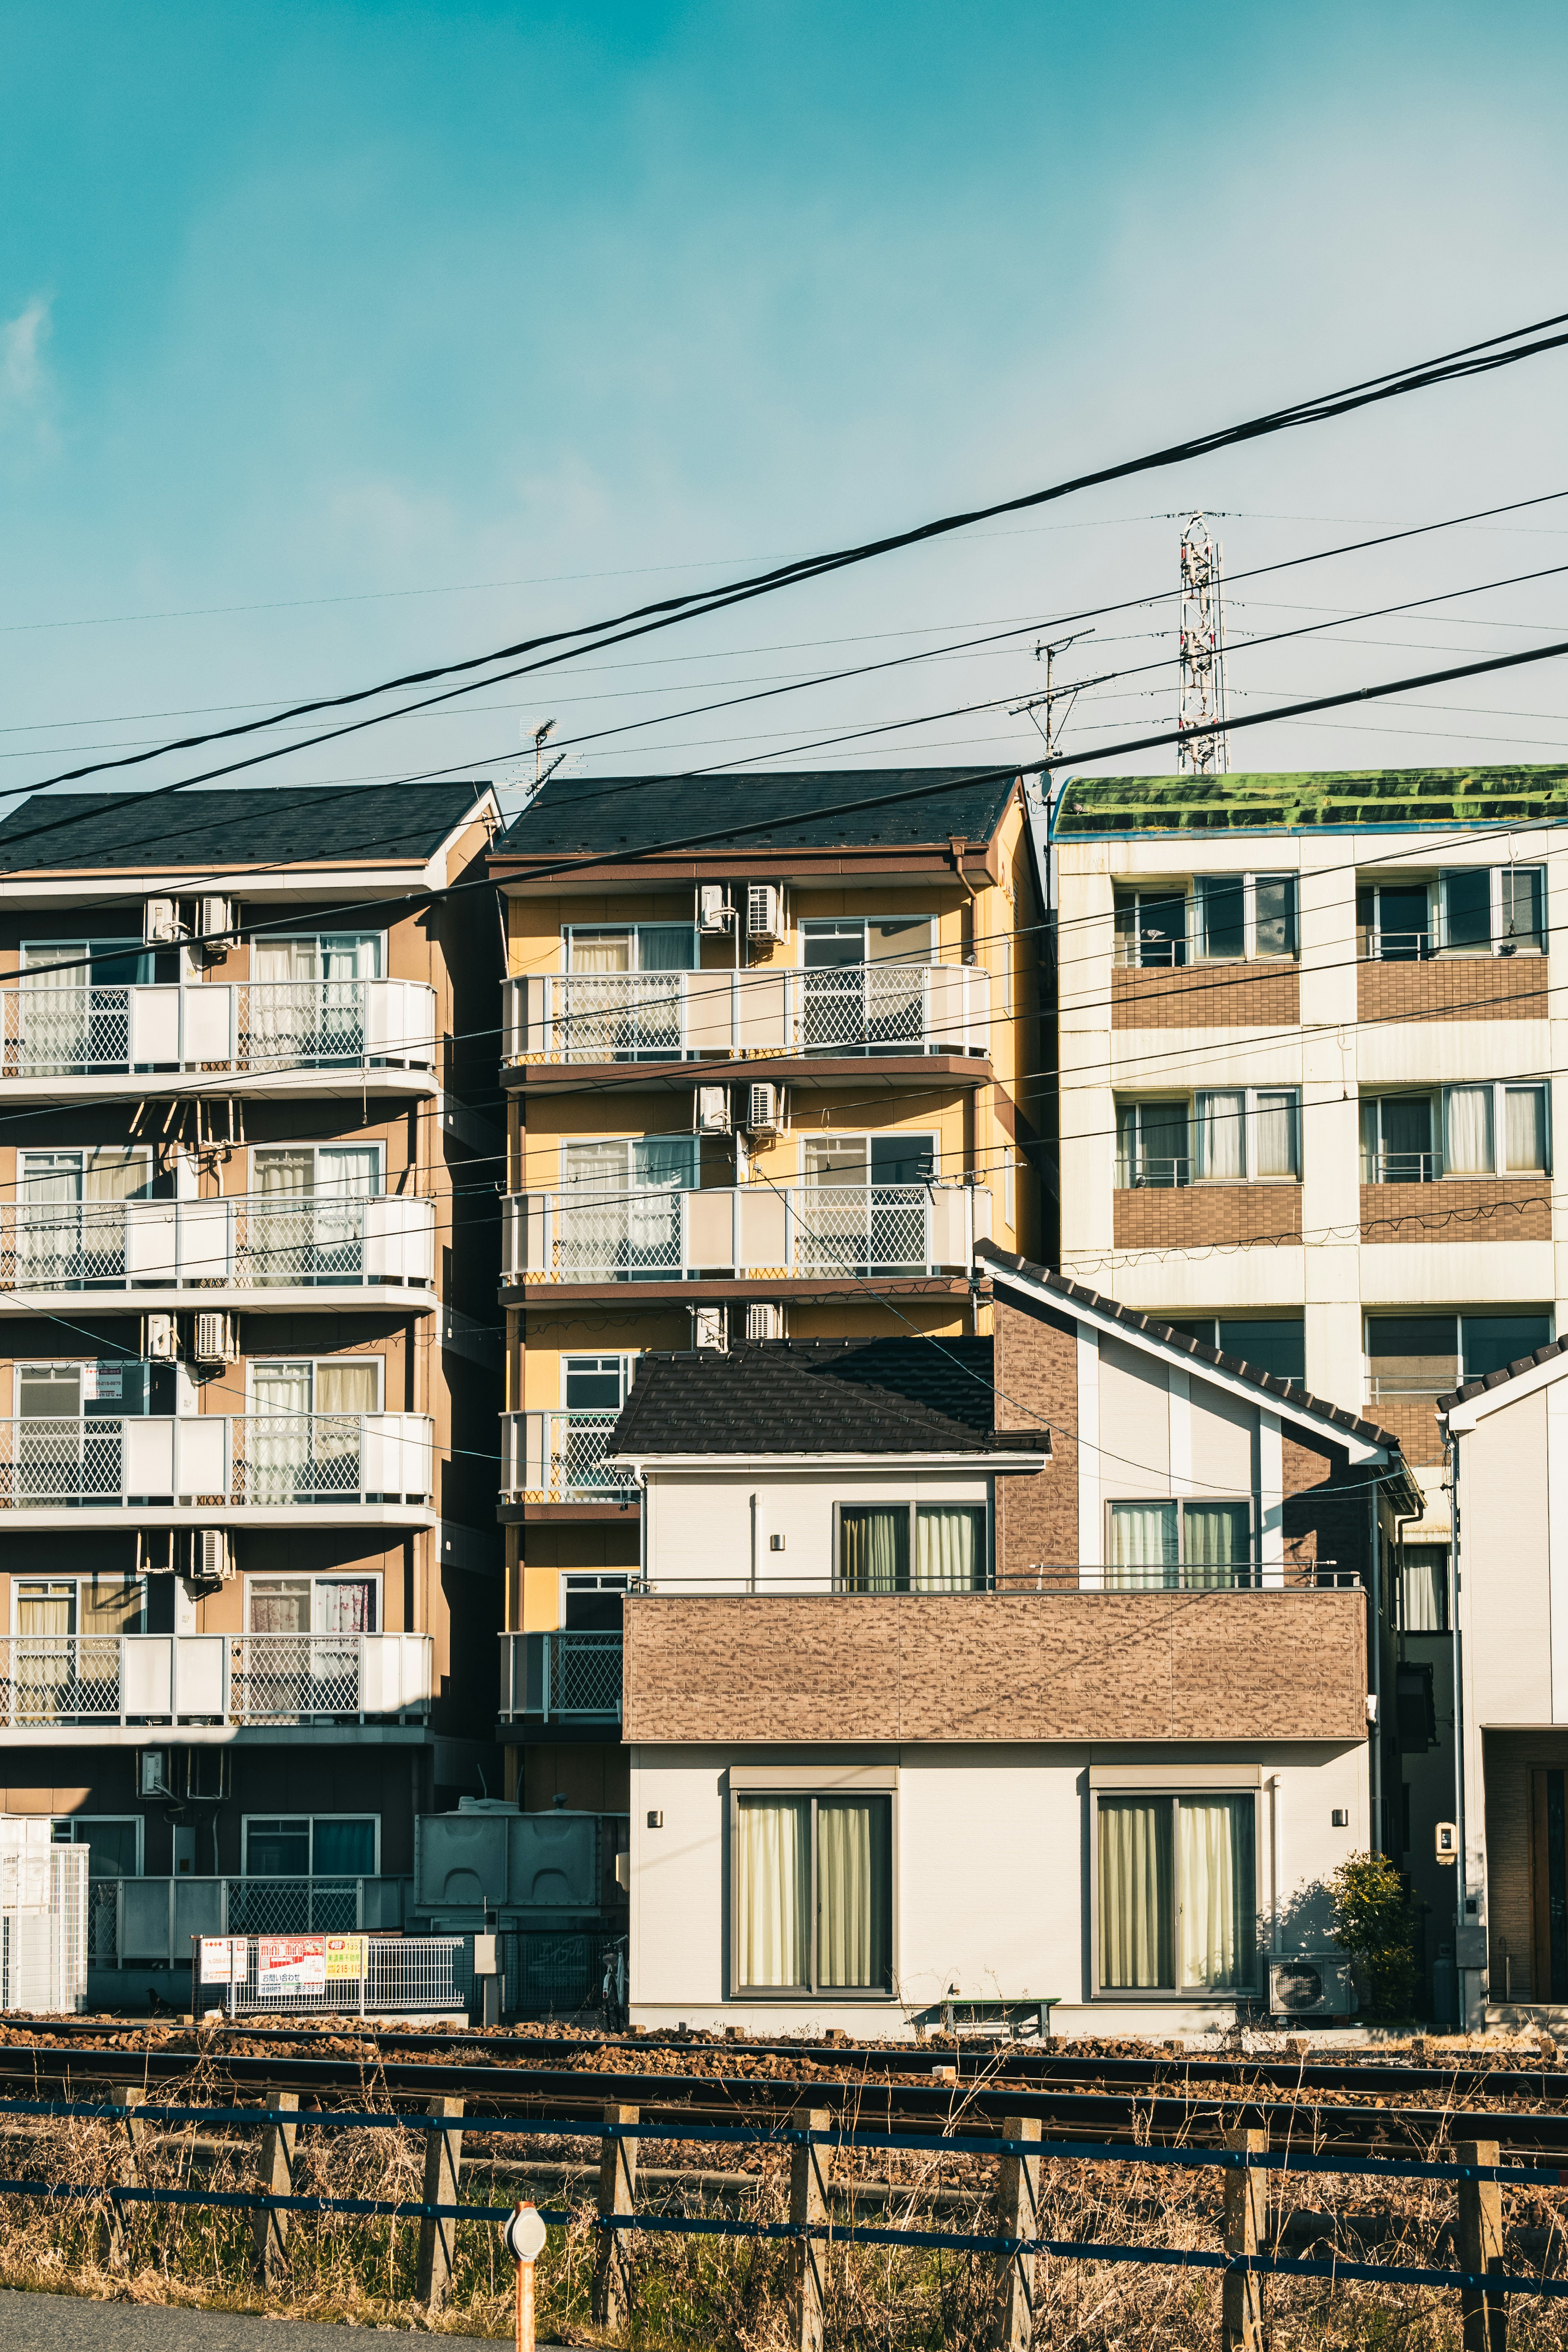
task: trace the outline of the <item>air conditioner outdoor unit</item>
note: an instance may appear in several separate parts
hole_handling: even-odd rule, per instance
[[[204,952],[214,957],[221,954],[234,928],[234,909],[226,898],[215,896],[203,897],[197,902],[197,931],[204,943]]]
[[[728,1088],[721,1086],[707,1086],[697,1088],[697,1127],[700,1133],[728,1135],[733,1128]]]
[[[728,1347],[727,1309],[722,1306],[696,1307],[694,1311],[694,1345],[698,1351],[725,1351]]]
[[[207,1581],[227,1580],[235,1572],[228,1535],[223,1529],[199,1528],[192,1531],[190,1574],[193,1580]]]
[[[144,1353],[152,1361],[172,1361],[178,1352],[176,1324],[172,1315],[165,1313],[148,1313],[144,1319]]]
[[[747,932],[749,937],[777,940],[782,938],[782,892],[778,885],[754,883],[747,886]]]
[[[780,1132],[783,1123],[782,1090],[772,1083],[759,1082],[751,1084],[747,1088],[746,1127],[751,1134],[769,1134]]]
[[[1271,2015],[1288,2017],[1346,2017],[1354,2014],[1360,2006],[1352,1961],[1344,1954],[1309,1954],[1269,1960],[1269,2007]]]
[[[176,903],[172,898],[152,898],[144,902],[143,944],[173,944],[179,937]]]
[[[197,1363],[217,1365],[233,1361],[235,1352],[232,1318],[220,1311],[199,1312],[194,1318],[194,1334],[193,1359]]]
[[[698,889],[699,928],[703,932],[721,932],[727,929],[733,912],[727,904],[725,887],[721,885],[701,885]]]
[[[777,1340],[783,1338],[783,1307],[776,1302],[748,1303],[746,1312],[746,1337],[748,1341],[763,1341]]]

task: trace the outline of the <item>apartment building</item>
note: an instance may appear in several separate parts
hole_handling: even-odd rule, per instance
[[[1327,1878],[1371,1837],[1380,1759],[1369,1729],[1393,1648],[1373,1566],[1420,1496],[1388,1432],[994,1244],[982,1257],[994,1286],[994,1338],[794,1340],[645,1358],[612,1442],[643,1491],[643,1581],[625,1603],[625,1737],[631,1775],[630,1986],[635,2021],[890,2034],[940,2021],[953,2001],[980,2015],[1052,2003],[1056,2032],[1141,2035],[1225,2024],[1267,1999],[1270,1966],[1286,1963],[1296,1984],[1331,1978]]]
[[[970,1276],[977,1240],[1038,1246],[1033,1135],[1019,1080],[1039,1068],[1036,952],[1041,915],[1024,792],[988,771],[925,771],[549,782],[494,847],[507,942],[502,1078],[511,1104],[501,1292],[508,1324],[501,1517],[510,1530],[501,1730],[523,1805],[625,1813],[629,1781],[620,1734],[622,1598],[640,1561],[640,1488],[605,1451],[639,1359],[649,1350],[722,1350],[749,1339],[975,1334],[987,1313]]]
[[[500,1364],[492,1288],[498,1132],[470,1102],[494,1093],[495,941],[482,864],[497,815],[484,787],[445,784],[338,792],[301,789],[33,800],[0,825],[0,1811],[50,1816],[57,1839],[89,1846],[97,1993],[124,1997],[189,1960],[190,1934],[400,1926],[416,1812],[497,1781],[487,1665],[502,1600],[493,1436]]]

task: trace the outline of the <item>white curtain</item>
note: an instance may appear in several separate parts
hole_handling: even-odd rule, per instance
[[[1199,1174],[1207,1179],[1239,1179],[1244,1174],[1244,1096],[1243,1092],[1201,1092],[1197,1098]]]
[[[1438,1546],[1406,1547],[1401,1562],[1401,1612],[1404,1631],[1410,1633],[1441,1633],[1447,1631],[1447,1594],[1448,1555],[1445,1548]]]
[[[817,1980],[820,1988],[867,1988],[886,1982],[887,1801],[834,1797],[819,1799],[817,1810]]]
[[[88,941],[62,941],[45,946],[27,946],[23,949],[22,1056],[26,1068],[38,1075],[65,1071],[89,1059],[91,1013],[89,949]],[[119,996],[103,1000],[117,1006],[128,1001]]]
[[[320,1028],[318,981],[319,969],[317,942],[312,939],[255,940],[252,949],[252,979],[245,996],[250,1055],[253,1061],[285,1062],[312,1051]]]
[[[908,1579],[909,1512],[905,1507],[845,1507],[841,1509],[841,1589],[851,1592],[883,1593],[904,1589]]]
[[[741,1987],[809,1987],[810,1850],[809,1800],[747,1797],[737,1800],[737,1977]]]
[[[258,1285],[284,1285],[298,1282],[308,1270],[311,1214],[308,1205],[314,1177],[312,1153],[307,1148],[258,1150],[254,1155],[254,1174],[258,1197],[246,1212],[245,1255],[250,1280]]]
[[[632,962],[630,933],[622,932],[601,935],[572,934],[570,945],[570,969],[572,973],[604,974],[630,971]]]
[[[1119,1571],[1113,1581],[1122,1589],[1158,1589],[1164,1585],[1178,1559],[1177,1506],[1173,1502],[1145,1503],[1113,1503],[1111,1509],[1111,1567]]]
[[[1511,1172],[1543,1172],[1546,1164],[1544,1090],[1534,1087],[1507,1089],[1505,1099],[1505,1167]]]
[[[1295,1097],[1291,1092],[1260,1092],[1257,1095],[1254,1130],[1255,1150],[1253,1173],[1259,1177],[1291,1177],[1296,1173],[1295,1125]]]
[[[252,1493],[247,1499],[268,1501],[292,1500],[300,1471],[310,1456],[310,1424],[311,1368],[308,1363],[259,1362],[253,1365],[252,1388],[253,1418],[248,1432]]]
[[[917,1510],[915,1555],[913,1590],[926,1592],[972,1591],[982,1582],[985,1564],[982,1514],[970,1507],[923,1507]]]
[[[1446,1172],[1449,1174],[1489,1174],[1493,1170],[1492,1129],[1492,1090],[1490,1086],[1453,1087],[1448,1091],[1447,1108]]]
[[[1238,1568],[1244,1567],[1248,1560],[1250,1515],[1249,1506],[1238,1503],[1188,1503],[1183,1505],[1183,1584],[1197,1589],[1215,1589],[1231,1586]]]
[[[58,1283],[64,1281],[77,1252],[80,1214],[81,1152],[31,1151],[21,1153],[16,1214],[17,1278],[25,1283]]]
[[[1256,1937],[1253,1912],[1252,1837],[1254,1808],[1249,1797],[1206,1801],[1183,1798],[1178,1806],[1177,1839],[1180,1889],[1178,1925],[1178,1982],[1183,1989],[1231,1990],[1251,1982]]]
[[[1171,1801],[1103,1797],[1099,1808],[1099,1969],[1101,1987],[1106,1990],[1149,1990],[1171,1986]]]
[[[315,1172],[316,1196],[313,1215],[314,1271],[319,1276],[351,1277],[362,1270],[363,1210],[360,1204],[378,1190],[379,1159],[373,1147],[324,1147],[319,1150]]]

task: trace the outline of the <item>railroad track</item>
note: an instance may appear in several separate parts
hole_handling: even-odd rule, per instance
[[[225,2086],[236,2099],[287,2089],[318,2106],[364,2096],[370,2082],[382,2093],[427,2102],[435,2093],[464,2097],[472,2128],[482,2130],[484,2116],[558,2116],[597,2119],[607,2102],[637,2105],[647,2122],[780,2122],[804,2106],[821,2107],[871,2129],[997,2129],[1009,2114],[1039,2117],[1046,2138],[1207,2145],[1239,2126],[1266,2126],[1274,2146],[1294,2143],[1349,2154],[1424,2151],[1439,2137],[1497,2137],[1510,2153],[1568,2159],[1568,2110],[1531,2112],[1459,2104],[1442,2107],[1325,2103],[1305,2085],[1294,2099],[1263,2095],[1260,2086],[1238,2081],[1219,2089],[1075,2090],[1019,2081],[971,2083],[781,2077],[746,2074],[739,2052],[735,2072],[724,2075],[539,2065],[246,2054],[212,2049],[204,2053],[204,2097]],[[83,2096],[104,2087],[172,2088],[187,2081],[195,2061],[190,2051],[40,2044],[0,2046],[0,2096]]]

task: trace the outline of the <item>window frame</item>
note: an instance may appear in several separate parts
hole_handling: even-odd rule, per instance
[[[930,1497],[895,1496],[863,1499],[852,1497],[835,1498],[831,1507],[831,1590],[834,1597],[905,1598],[925,1600],[960,1597],[951,1593],[921,1591],[911,1582],[883,1595],[861,1595],[842,1580],[841,1526],[843,1510],[905,1510],[909,1515],[907,1562],[909,1577],[914,1577],[917,1545],[917,1520],[919,1510],[966,1510],[983,1515],[981,1580],[966,1590],[972,1594],[996,1591],[995,1522],[992,1496],[982,1500],[971,1496],[939,1502]]]
[[[808,1146],[819,1142],[835,1146],[861,1143],[865,1145],[865,1165],[862,1190],[892,1189],[878,1182],[873,1172],[873,1144],[892,1138],[924,1148],[909,1156],[931,1160],[930,1178],[916,1179],[904,1190],[923,1190],[941,1181],[941,1138],[939,1130],[885,1129],[874,1130],[817,1130],[801,1136],[799,1150],[799,1173],[793,1181],[804,1191],[855,1190],[855,1184],[840,1186],[810,1178],[807,1171]]]
[[[1186,1557],[1186,1519],[1187,1507],[1203,1508],[1217,1505],[1245,1507],[1248,1518],[1246,1559],[1239,1564],[1245,1570],[1246,1582],[1226,1587],[1199,1588],[1212,1590],[1249,1590],[1262,1584],[1262,1565],[1258,1553],[1261,1539],[1259,1523],[1258,1497],[1252,1494],[1205,1494],[1199,1497],[1168,1495],[1119,1495],[1103,1499],[1102,1582],[1115,1565],[1111,1561],[1113,1517],[1117,1508],[1174,1507],[1177,1514],[1178,1549],[1175,1566],[1178,1571],[1191,1565]],[[1166,1591],[1188,1589],[1179,1586],[1133,1588]]]
[[[248,1174],[250,1186],[246,1198],[260,1202],[273,1200],[287,1201],[290,1196],[264,1194],[258,1186],[259,1160],[267,1154],[310,1153],[312,1167],[312,1191],[303,1199],[329,1202],[342,1199],[385,1197],[387,1187],[387,1144],[381,1139],[360,1144],[334,1139],[303,1139],[297,1141],[273,1141],[247,1146],[249,1156]],[[374,1191],[365,1196],[319,1192],[319,1159],[322,1150],[350,1150],[373,1153],[375,1171]]]
[[[73,1834],[63,1838],[58,1832],[63,1829],[74,1832],[78,1826],[90,1828],[94,1824],[131,1825],[134,1830],[135,1864],[133,1872],[126,1874],[139,1879],[145,1875],[145,1815],[139,1814],[78,1814],[51,1816],[51,1843],[55,1844],[79,1844],[90,1847],[90,1839]],[[115,1883],[113,1874],[95,1883]]]
[[[303,1417],[314,1419],[322,1412],[316,1402],[318,1370],[323,1365],[335,1365],[346,1362],[369,1362],[377,1365],[377,1402],[366,1411],[376,1415],[386,1412],[386,1359],[384,1354],[353,1350],[334,1354],[259,1354],[246,1359],[245,1404],[246,1417],[261,1417],[255,1398],[255,1375],[258,1369],[308,1365],[310,1371],[310,1401]]]
[[[301,928],[287,932],[267,929],[261,935],[261,944],[292,946],[309,941],[317,947],[318,962],[324,961],[322,950],[324,942],[354,943],[356,947],[372,940],[376,948],[377,971],[331,982],[324,971],[308,982],[265,982],[253,979],[254,985],[351,985],[388,977],[388,934],[386,929],[371,927],[344,929]]]
[[[1539,1181],[1550,1180],[1552,1171],[1552,1086],[1549,1078],[1503,1078],[1451,1081],[1425,1087],[1393,1087],[1362,1095],[1361,1111],[1373,1110],[1381,1135],[1381,1106],[1386,1101],[1424,1100],[1429,1105],[1434,1147],[1424,1157],[1440,1164],[1438,1171],[1428,1177],[1406,1180],[1365,1173],[1367,1161],[1364,1118],[1358,1144],[1362,1182],[1380,1186],[1407,1182],[1485,1181]],[[1491,1168],[1484,1171],[1450,1169],[1448,1147],[1449,1104],[1454,1094],[1486,1087],[1491,1092]],[[1506,1167],[1507,1096],[1514,1091],[1533,1093],[1542,1097],[1543,1167],[1512,1171]],[[1370,1163],[1375,1171],[1384,1152],[1380,1141]]]
[[[246,1570],[243,1577],[242,1612],[243,1634],[239,1637],[246,1640],[272,1638],[251,1624],[252,1588],[261,1583],[304,1582],[310,1586],[310,1616],[313,1623],[302,1633],[282,1638],[332,1643],[364,1638],[359,1635],[317,1631],[314,1624],[316,1590],[319,1586],[344,1583],[367,1584],[374,1589],[375,1636],[386,1631],[384,1616],[385,1572],[380,1570],[352,1570],[301,1571],[297,1575],[286,1570]]]
[[[1495,1306],[1490,1312],[1475,1306],[1468,1308],[1420,1307],[1404,1317],[1384,1308],[1363,1311],[1364,1383],[1369,1402],[1386,1402],[1403,1396],[1421,1397],[1440,1395],[1477,1376],[1466,1370],[1465,1323],[1527,1318],[1527,1309],[1534,1302],[1521,1302],[1499,1315]],[[1382,1399],[1373,1394],[1377,1377],[1371,1340],[1375,1323],[1426,1319],[1451,1321],[1454,1328],[1454,1371],[1428,1388],[1391,1389]],[[1537,1344],[1552,1345],[1557,1337],[1555,1311],[1549,1302],[1540,1308],[1540,1318],[1547,1324],[1548,1340]]]
[[[1301,1087],[1293,1086],[1249,1087],[1212,1087],[1193,1090],[1189,1118],[1191,1181],[1192,1185],[1258,1184],[1279,1185],[1301,1183]],[[1198,1105],[1218,1095],[1241,1095],[1244,1098],[1241,1129],[1243,1166],[1239,1176],[1210,1176],[1199,1169],[1199,1145],[1204,1127]],[[1290,1129],[1291,1173],[1265,1175],[1255,1171],[1259,1099],[1261,1095],[1286,1097]]]
[[[1300,965],[1300,875],[1289,869],[1274,868],[1238,874],[1214,873],[1197,875],[1192,879],[1188,929],[1188,961],[1197,964],[1263,962],[1275,965]],[[1239,888],[1242,903],[1242,953],[1239,956],[1232,953],[1211,953],[1205,944],[1205,885]],[[1258,947],[1257,890],[1260,883],[1289,883],[1291,896],[1290,915],[1292,946],[1283,952],[1260,951]]]
[[[253,1824],[274,1823],[306,1826],[309,1863],[305,1874],[283,1874],[269,1883],[287,1884],[290,1875],[300,1875],[311,1882],[319,1876],[332,1881],[347,1877],[382,1877],[382,1814],[379,1811],[326,1811],[303,1813],[272,1811],[242,1813],[240,1821],[241,1841],[241,1878],[249,1879],[254,1875],[250,1868],[249,1838]],[[314,1868],[314,1834],[317,1822],[366,1821],[372,1822],[374,1869],[365,1874],[317,1873]]]
[[[695,921],[678,919],[668,921],[637,920],[561,925],[561,976],[582,978],[634,977],[646,969],[673,974],[672,967],[643,967],[641,961],[641,936],[644,931],[682,929],[689,931],[695,943],[695,961],[690,965],[674,968],[674,971],[700,971],[703,932]],[[593,974],[573,970],[573,942],[578,933],[587,936],[626,935],[631,942],[629,963],[625,974]]]
[[[1257,1921],[1259,1887],[1263,1875],[1266,1823],[1260,1774],[1255,1767],[1218,1768],[1212,1779],[1181,1767],[1167,1768],[1168,1779],[1156,1768],[1131,1768],[1125,1780],[1092,1770],[1088,1792],[1089,1836],[1090,2003],[1149,2006],[1179,2002],[1187,2005],[1233,2006],[1237,2000],[1256,1997],[1262,1980],[1265,1951],[1262,1935],[1255,1927],[1250,1977],[1230,1989],[1183,1988],[1178,1984],[1145,1988],[1104,1986],[1102,1981],[1099,1822],[1103,1800],[1131,1798],[1150,1803],[1165,1801],[1174,1807],[1183,1801],[1251,1800],[1253,1810],[1252,1861],[1254,1876],[1250,1901],[1241,1906],[1243,1917]],[[1172,1818],[1171,1933],[1173,1956],[1176,1950],[1180,1897],[1179,1842]]]
[[[940,919],[936,913],[925,914],[885,910],[863,915],[853,914],[798,918],[795,926],[797,968],[802,971],[820,971],[868,969],[874,963],[915,970],[941,961]],[[860,926],[864,952],[857,963],[839,967],[807,965],[805,944],[817,926],[822,927],[817,935],[825,933],[828,926],[841,923]],[[924,924],[928,928],[929,951],[919,956],[873,959],[869,953],[869,931],[877,925],[895,923]]]
[[[1188,884],[1160,888],[1124,883],[1113,885],[1113,961],[1114,968],[1134,971],[1169,971],[1186,968],[1191,959],[1191,935],[1193,925],[1193,894]],[[1169,941],[1170,952],[1166,959],[1145,961],[1142,950],[1144,902],[1166,909],[1182,908],[1182,928],[1178,938],[1173,928]],[[1120,919],[1126,911],[1132,911],[1134,943],[1138,952],[1130,956],[1124,952],[1125,936]]]
[[[627,1401],[643,1349],[627,1350],[564,1350],[558,1359],[558,1411],[567,1412],[620,1412]],[[567,1386],[570,1369],[575,1364],[584,1370],[591,1368],[602,1376],[612,1363],[619,1374],[620,1396],[617,1407],[570,1405],[567,1400]]]
[[[724,1978],[727,2000],[783,2005],[828,2000],[862,2005],[897,2002],[900,1965],[899,1784],[896,1767],[802,1766],[795,1767],[730,1768],[725,1790],[728,1894]],[[820,1988],[817,1983],[817,1803],[821,1798],[856,1797],[885,1800],[888,1807],[887,1941],[886,1983],[879,1986]],[[810,1984],[786,1987],[746,1986],[739,1979],[741,1871],[739,1821],[742,1799],[758,1796],[808,1801],[810,1804]]]
[[[1358,877],[1357,888],[1373,898],[1371,921],[1365,926],[1366,951],[1364,961],[1424,961],[1447,957],[1458,960],[1509,957],[1519,953],[1545,955],[1549,950],[1551,936],[1547,869],[1543,862],[1532,860],[1505,866],[1443,867],[1427,876]],[[1452,877],[1487,876],[1490,936],[1486,945],[1450,945],[1446,887]],[[1386,888],[1403,891],[1426,890],[1427,923],[1415,951],[1385,957],[1383,950],[1382,892]],[[1539,934],[1527,940],[1505,936],[1504,875],[1538,877],[1542,926]],[[1396,931],[1394,938],[1408,938],[1410,934]],[[1362,929],[1358,908],[1358,934]]]

